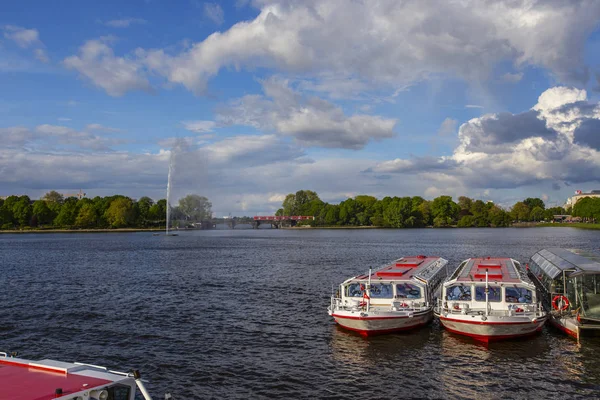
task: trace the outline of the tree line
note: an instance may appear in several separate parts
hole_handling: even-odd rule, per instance
[[[574,207],[573,205],[572,215],[577,217],[581,217],[585,221],[595,222],[600,221],[600,198],[585,197],[577,201]]]
[[[338,204],[330,204],[321,200],[315,191],[301,190],[295,193],[288,193],[276,215],[301,215],[314,216],[316,220],[301,222],[313,226],[370,226],[398,228],[425,227],[429,226],[440,227],[450,226],[467,227],[508,227],[514,222],[522,222],[552,220],[553,216],[567,212],[561,207],[546,208],[544,202],[538,198],[528,198],[515,204],[510,210],[506,210],[492,203],[461,196],[456,203],[451,196],[440,196],[432,200],[426,200],[420,196],[406,197],[385,197],[381,199],[366,195],[361,195],[345,200]]]
[[[165,198],[155,201],[145,196],[137,200],[121,195],[103,197],[83,198],[70,197],[66,198],[56,191],[49,191],[41,200],[33,201],[27,196],[9,196],[4,200],[0,199],[0,229],[26,228],[71,228],[94,229],[125,228],[141,228],[164,227],[166,223],[166,212],[167,202]],[[190,223],[210,218],[212,214],[210,201],[205,197],[191,194],[179,200],[179,204],[171,209],[172,220],[175,221],[174,225]]]

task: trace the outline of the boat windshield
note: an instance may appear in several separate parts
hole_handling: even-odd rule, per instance
[[[529,289],[522,287],[505,287],[505,301],[509,303],[532,303],[532,293]]]
[[[446,288],[446,300],[456,300],[471,301],[471,286],[455,285]]]
[[[373,283],[371,286],[370,293],[370,297],[373,298],[392,298],[393,296],[392,284],[378,283]]]
[[[590,274],[577,277],[577,294],[579,298],[579,304],[581,304],[581,311],[582,315],[589,318],[600,319],[600,274]]]
[[[421,287],[415,284],[407,283],[396,284],[396,298],[408,298],[412,299],[421,298],[422,294]]]
[[[488,300],[491,302],[501,302],[501,288],[496,286],[489,286]],[[476,301],[485,301],[486,299],[485,290],[485,286],[475,286],[475,293]]]
[[[363,295],[363,285],[359,283],[352,283],[346,287],[346,296],[349,297],[362,297]]]

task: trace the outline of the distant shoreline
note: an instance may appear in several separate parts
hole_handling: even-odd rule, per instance
[[[0,234],[4,233],[7,234],[17,234],[40,233],[113,233],[136,232],[162,232],[166,229],[148,228],[117,228],[115,229],[37,229],[15,230],[0,230]]]
[[[145,232],[164,232],[165,228],[116,228],[114,229],[36,229],[14,230],[0,230],[0,234],[22,234],[45,233],[122,233]],[[304,226],[286,227],[278,228],[281,229],[293,230],[314,229],[356,229],[360,230],[365,229],[396,229],[400,230],[417,229],[472,229],[477,227],[460,227],[455,226],[437,227],[407,228],[394,228],[375,226],[325,226],[313,227],[305,225]],[[523,223],[521,224],[514,224],[509,227],[498,227],[501,228],[539,228],[543,227],[564,228],[572,228],[592,230],[600,230],[600,223],[540,223],[536,224],[530,223]],[[172,232],[195,231],[201,229],[173,229]],[[479,227],[486,229],[499,229],[495,227]],[[221,229],[209,229],[212,230],[223,230]]]

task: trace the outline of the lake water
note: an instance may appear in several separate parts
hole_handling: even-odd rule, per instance
[[[22,357],[86,362],[123,370],[136,367],[149,382],[148,387],[157,400],[169,391],[175,399],[216,398],[329,398],[334,399],[413,398],[600,398],[600,341],[592,338],[579,347],[576,341],[546,326],[541,334],[530,339],[485,345],[446,332],[435,322],[419,331],[366,338],[338,329],[326,312],[332,287],[347,278],[402,256],[421,254],[445,256],[453,266],[472,256],[509,256],[525,263],[536,251],[546,247],[575,247],[600,251],[600,232],[560,228],[504,229],[342,230],[229,230],[182,232],[179,237],[154,237],[149,233],[0,235],[0,351],[18,351]]]

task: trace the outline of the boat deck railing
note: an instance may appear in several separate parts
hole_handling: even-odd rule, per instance
[[[484,307],[472,307],[471,303],[448,301],[449,300],[438,299],[438,303],[436,307],[436,313],[440,314],[467,315],[486,315],[486,311],[488,316],[530,316],[541,317],[547,314],[541,303],[511,304],[504,309],[493,308],[491,304],[488,303],[488,310]]]
[[[406,301],[406,299],[391,299],[390,303],[385,304],[375,303],[369,303],[370,310],[391,311],[422,311],[430,308],[429,302],[419,301]],[[341,297],[331,296],[330,311],[358,311],[366,309],[368,302],[367,300],[360,300],[354,299],[350,300],[346,300],[346,303]]]

